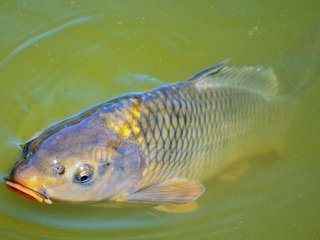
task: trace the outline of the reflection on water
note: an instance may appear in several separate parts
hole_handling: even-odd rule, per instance
[[[159,85],[185,79],[203,68],[231,57],[233,65],[255,64],[272,66],[276,63],[283,62],[307,29],[319,22],[319,4],[315,1],[270,1],[267,7],[249,0],[244,2],[232,1],[227,4],[223,1],[154,2],[142,1],[138,4],[130,1],[72,1],[66,2],[32,1],[3,1],[0,13],[1,24],[0,29],[0,97],[2,105],[0,109],[0,134],[1,148],[0,177],[7,175],[20,153],[19,145],[38,131],[57,121],[119,94],[131,91],[144,91]],[[104,207],[54,204],[50,206],[31,202],[6,189],[2,180],[0,186],[0,238],[8,239],[159,239],[318,239],[320,235],[318,221],[320,195],[318,191],[319,150],[317,146],[320,139],[318,119],[319,80],[301,100],[287,138],[284,153],[279,157],[271,156],[253,161],[245,175],[233,182],[225,182],[214,178],[206,183],[207,191],[199,201],[200,208],[197,212],[182,214],[169,214],[157,211],[148,205],[108,205]],[[295,55],[299,59],[304,59],[302,55]]]

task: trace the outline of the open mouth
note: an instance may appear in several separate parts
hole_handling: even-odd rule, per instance
[[[31,189],[17,183],[7,180],[6,179],[6,184],[9,189],[20,194],[21,195],[31,200],[38,202],[43,202],[49,204],[53,203],[52,202],[49,198],[49,197],[43,195]]]

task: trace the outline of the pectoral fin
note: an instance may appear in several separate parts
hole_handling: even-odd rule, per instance
[[[153,203],[156,204],[182,204],[191,202],[195,200],[201,196],[205,189],[203,185],[196,181],[190,179],[180,178],[174,178],[164,182],[154,185],[148,187],[140,190],[132,194],[126,196],[120,197],[122,198],[117,200],[121,201]]]

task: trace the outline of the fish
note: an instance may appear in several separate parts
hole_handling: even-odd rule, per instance
[[[280,93],[278,80],[273,69],[255,66],[231,66],[225,61],[209,67],[185,81],[161,86],[145,92],[130,93],[116,97],[51,126],[33,137],[23,145],[21,156],[5,179],[6,185],[11,189],[35,201],[50,204],[54,202],[71,203],[136,202],[156,204],[185,204],[195,202],[205,191],[204,182],[218,174],[225,168],[238,161],[277,150],[282,146],[283,138],[292,115],[294,102],[288,93]]]

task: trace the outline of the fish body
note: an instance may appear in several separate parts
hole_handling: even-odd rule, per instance
[[[16,164],[7,180],[9,186],[32,197],[38,201],[99,202],[108,200],[119,201],[146,202],[162,204],[171,203],[186,203],[196,200],[205,190],[201,182],[215,175],[222,169],[236,161],[275,150],[281,146],[282,138],[292,114],[292,100],[278,93],[278,82],[272,70],[258,67],[228,67],[225,62],[204,70],[187,81],[159,87],[147,92],[124,95],[96,106],[78,115],[63,121],[43,131],[25,144],[21,158]]]

